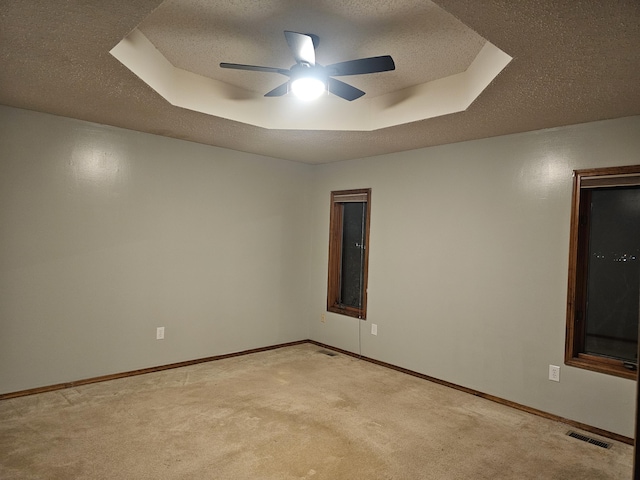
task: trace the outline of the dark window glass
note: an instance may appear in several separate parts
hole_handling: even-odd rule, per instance
[[[639,298],[640,294],[640,188],[635,187],[627,188],[603,188],[590,191],[590,219],[586,303],[585,352],[635,362],[637,354]]]
[[[341,287],[340,304],[360,308],[363,300],[363,270],[365,245],[366,203],[360,202],[343,204],[343,227],[341,273]]]

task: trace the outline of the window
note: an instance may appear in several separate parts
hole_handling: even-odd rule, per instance
[[[575,171],[571,222],[566,346],[565,359],[566,364],[632,379],[636,378],[637,365],[639,308],[640,300],[640,166],[632,166]]]
[[[331,193],[330,228],[328,284],[327,311],[334,312],[366,320],[368,254],[371,189],[360,189],[356,190],[336,191]]]

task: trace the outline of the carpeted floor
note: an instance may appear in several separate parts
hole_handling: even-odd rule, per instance
[[[14,399],[0,401],[0,479],[14,479],[326,479],[330,480],[387,479],[554,479],[631,479],[633,447],[613,441],[609,450],[565,436],[570,427],[344,355],[330,356],[314,345],[306,344],[160,372]]]

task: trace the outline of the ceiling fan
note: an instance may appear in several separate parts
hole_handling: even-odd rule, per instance
[[[315,56],[315,51],[319,43],[319,36],[312,34],[302,34],[285,30],[284,34],[290,49],[296,62],[290,69],[228,63],[220,63],[221,68],[277,73],[289,77],[288,81],[265,94],[265,97],[274,97],[286,95],[290,90],[299,96],[304,96],[307,91],[307,98],[314,98],[327,91],[348,101],[352,101],[363,96],[366,92],[332,77],[375,73],[395,70],[394,60],[389,55],[365,58],[336,63],[325,66],[316,63]]]

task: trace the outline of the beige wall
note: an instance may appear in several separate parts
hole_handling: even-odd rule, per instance
[[[309,338],[305,321],[308,238],[306,198],[310,169],[305,165],[0,106],[0,393],[2,393]],[[156,326],[165,326],[166,340],[155,341]]]
[[[314,218],[312,272],[311,338],[374,358],[551,413],[632,437],[635,382],[563,366],[570,207],[572,169],[640,163],[640,117],[630,118],[501,137],[315,167],[312,212]],[[326,323],[319,322],[325,306],[329,194],[330,190],[372,187],[368,320],[364,322],[327,312]],[[561,383],[548,381],[548,364],[561,365]],[[378,324],[378,336],[370,334],[370,323]]]
[[[309,166],[0,106],[0,393],[309,338],[624,435],[633,436],[634,382],[563,366],[571,171],[576,168],[640,163],[640,116],[317,166]],[[329,198],[330,190],[372,187],[372,210],[368,321],[327,313],[323,324],[319,316],[325,312]],[[561,383],[547,381],[548,364],[561,365]],[[155,327],[166,326],[166,340],[155,341]],[[378,324],[378,336],[370,335],[370,323]]]

